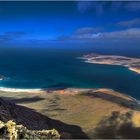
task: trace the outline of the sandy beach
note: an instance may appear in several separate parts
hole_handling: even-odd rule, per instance
[[[130,70],[139,74],[140,74],[140,69],[129,67],[129,71]]]
[[[21,94],[21,92],[34,93],[41,93],[46,92],[40,89],[22,89],[14,88],[10,88],[0,87],[0,91],[7,92],[16,92],[16,93],[20,92]]]

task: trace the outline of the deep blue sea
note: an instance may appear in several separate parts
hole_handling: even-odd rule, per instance
[[[131,71],[124,67],[120,66],[102,65],[85,63],[84,61],[76,58],[85,54],[94,52],[95,53],[122,55],[134,57],[140,57],[140,51],[133,51],[128,49],[127,51],[122,49],[115,51],[115,49],[109,49],[107,52],[105,49],[91,48],[69,48],[71,47],[66,48],[62,48],[32,47],[0,47],[0,75],[4,75],[7,79],[0,82],[0,87],[21,88],[39,88],[43,89],[50,88],[66,88],[70,87],[83,88],[95,88],[97,87],[108,88],[124,93],[133,97],[140,100],[140,75]]]

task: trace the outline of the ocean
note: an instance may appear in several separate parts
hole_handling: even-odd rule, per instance
[[[98,53],[107,54],[122,55],[134,57],[139,57],[140,55],[137,51],[133,52],[130,50],[126,51],[122,50],[116,52],[112,49],[113,50],[106,51],[103,49],[93,48],[95,49],[89,48],[79,48],[81,47],[73,48],[69,48],[71,47],[66,48],[62,47],[63,48],[39,47],[0,47],[0,75],[5,75],[6,79],[0,81],[0,87],[12,88],[31,89],[44,89],[51,88],[55,89],[60,88],[107,88],[115,90],[133,97],[140,100],[140,75],[127,69],[127,68],[120,66],[102,65],[86,63],[82,60],[77,58],[82,56],[84,54],[93,53],[91,52]]]

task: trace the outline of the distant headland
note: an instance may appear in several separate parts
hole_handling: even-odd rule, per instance
[[[123,56],[109,55],[105,55],[95,54],[94,53],[90,54],[84,55],[81,57],[80,58],[85,60],[85,62],[99,64],[115,65],[118,65],[126,67],[130,70],[135,72],[139,74],[140,74],[140,59],[138,58],[134,58]]]

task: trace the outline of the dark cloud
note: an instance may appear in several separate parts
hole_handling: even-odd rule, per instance
[[[140,19],[138,18],[134,18],[136,19],[133,19],[125,21],[118,22],[117,25],[127,27],[137,26],[140,25]]]
[[[123,6],[130,11],[136,11],[140,10],[140,1],[136,1],[132,2],[133,1],[129,2],[125,2],[127,3]]]
[[[7,32],[0,34],[0,40],[1,42],[5,42],[13,40],[18,39],[22,37],[27,33],[24,32]]]
[[[78,11],[82,13],[86,12],[90,10],[94,10],[93,11],[97,13],[95,14],[101,14],[105,12],[105,10],[109,10],[112,11],[112,10],[114,11],[122,9],[129,11],[136,11],[140,10],[140,2],[138,1],[122,1],[124,2],[120,1],[107,1],[109,2],[101,1],[81,1],[77,2],[77,7]]]
[[[93,10],[98,14],[102,14],[103,10],[104,12],[104,6],[108,3],[101,1],[103,2],[89,1],[81,1],[77,2],[77,7],[80,12],[83,13],[89,10]]]
[[[91,1],[80,1],[78,2],[77,3],[77,7],[80,12],[85,12],[90,9],[93,8],[93,2]]]

